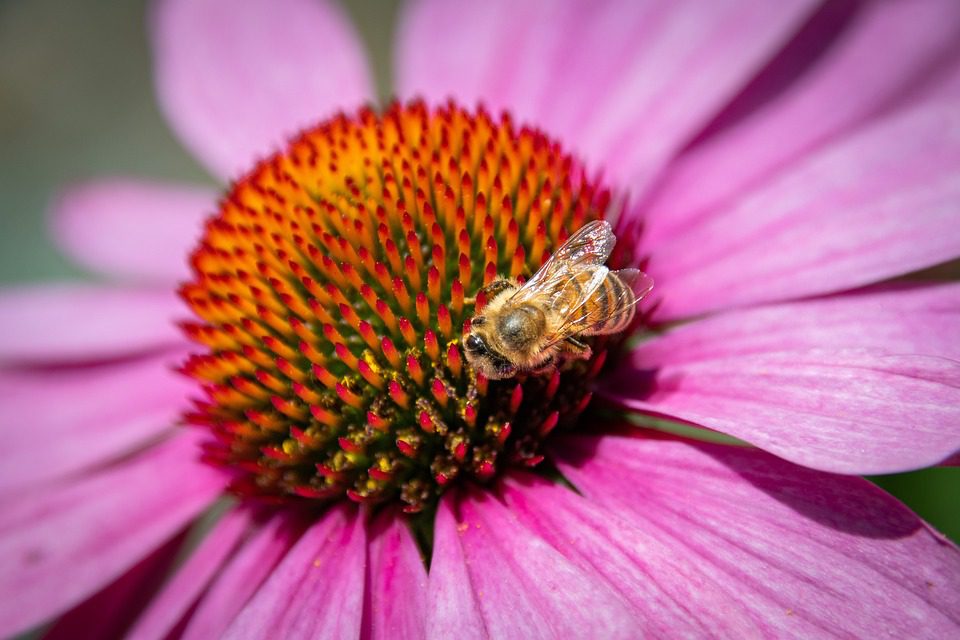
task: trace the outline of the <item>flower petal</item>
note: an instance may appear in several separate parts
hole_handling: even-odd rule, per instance
[[[481,597],[472,583],[464,548],[459,537],[460,526],[449,496],[440,501],[435,520],[431,567],[429,575],[426,638],[442,638],[457,637],[466,640],[489,638],[492,632],[486,626],[485,616],[481,610]]]
[[[160,0],[152,16],[155,75],[160,105],[185,145],[219,177],[229,178],[251,168],[256,159],[272,152],[284,139],[340,109],[353,109],[372,99],[374,94],[362,46],[347,19],[333,3],[310,0],[262,0],[238,3],[233,0]]]
[[[427,576],[424,564],[405,519],[392,511],[384,511],[371,526],[367,568],[367,599],[364,616],[362,637],[371,639],[390,638],[412,639],[425,637]]]
[[[0,635],[13,635],[31,627],[89,597],[123,573],[182,528],[221,493],[224,480],[219,472],[196,461],[196,438],[187,432],[135,458],[85,478],[72,480],[60,486],[25,493],[15,499],[5,498],[0,520]]]
[[[960,283],[934,283],[878,287],[830,297],[727,312],[684,325],[639,345],[631,358],[636,367],[655,367],[737,356],[821,348],[829,349],[869,348],[883,350],[891,354],[915,354],[960,359]]]
[[[61,248],[79,264],[112,277],[167,285],[177,283],[189,274],[189,252],[198,241],[204,217],[215,211],[217,196],[213,189],[117,178],[78,185],[62,193],[54,205],[52,223],[54,236]]]
[[[669,170],[652,201],[644,204],[645,232],[652,244],[670,236],[670,232],[717,204],[771,176],[791,162],[835,136],[841,136],[879,114],[916,98],[919,90],[940,80],[943,71],[957,65],[956,40],[960,31],[960,4],[952,0],[934,0],[924,2],[826,3],[817,21],[826,27],[848,19],[851,23],[839,38],[827,41],[814,29],[802,43],[796,42],[759,77],[763,79],[736,100],[743,111],[751,101],[764,101],[745,117],[683,153]],[[782,78],[797,73],[796,64],[804,64],[803,75],[772,97],[763,94],[775,93]],[[851,78],[856,80],[856,91],[850,91]]]
[[[71,364],[103,361],[124,356],[141,355],[185,343],[173,321],[185,311],[172,292],[106,287],[78,283],[24,287],[0,291],[0,362],[7,364]]]
[[[674,417],[726,433],[797,463],[822,470],[860,475],[891,473],[933,465],[960,448],[960,361],[928,356],[892,355],[878,349],[810,349],[767,354],[747,354],[657,367],[642,370],[622,367],[597,392],[630,409]]]
[[[332,509],[298,541],[226,632],[225,638],[312,638],[359,638],[363,608],[366,546],[366,530],[356,508],[344,506]]]
[[[557,135],[596,167],[601,167],[615,179],[635,186],[653,173],[747,82],[812,12],[814,2],[714,2],[695,4],[671,2],[590,1],[572,2],[482,2],[436,0],[413,3],[401,19],[396,73],[401,96],[421,95],[434,102],[453,96],[464,103],[482,101],[495,110],[509,108],[515,117]]]
[[[602,396],[631,409],[672,416],[727,433],[798,463],[825,470],[859,474],[892,472],[935,464],[960,447],[960,347],[956,338],[960,320],[960,284],[919,286],[897,285],[829,298],[730,312],[685,325],[637,346],[625,363],[596,391]]]
[[[200,601],[187,623],[182,635],[183,640],[203,640],[222,637],[228,626],[297,540],[304,528],[301,522],[287,511],[281,510],[259,528],[241,548],[234,553]]]
[[[578,562],[588,562],[622,590],[639,579],[638,572],[646,573],[654,589],[677,604],[660,615],[677,616],[680,629],[697,623],[676,612],[676,606],[685,607],[713,634],[735,637],[917,637],[944,638],[960,634],[960,551],[893,498],[863,479],[830,475],[799,467],[754,450],[669,439],[605,437],[577,437],[560,440],[558,466],[587,500],[536,484],[508,491],[508,503],[517,504],[522,497],[523,519],[545,518],[544,527],[563,527],[551,537],[561,552]],[[585,544],[597,538],[609,540],[607,547]],[[636,606],[650,606],[636,597]]]
[[[881,120],[842,141],[809,156],[752,194],[649,247],[652,256],[648,270],[655,280],[663,302],[657,312],[661,319],[689,316],[713,310],[839,291],[883,280],[960,256],[960,206],[960,103],[940,102],[905,111]]]
[[[136,618],[157,591],[181,552],[186,533],[173,537],[108,586],[58,618],[51,628],[43,632],[43,640],[74,640],[78,638],[112,638],[131,637],[127,633]]]
[[[83,370],[66,369],[52,372],[0,373],[0,442],[5,458],[0,474],[0,496],[32,487],[40,486],[49,481],[120,457],[158,437],[174,425],[194,384],[171,370],[177,359],[167,354]]]
[[[164,587],[160,594],[152,600],[127,636],[142,640],[153,638],[160,640],[169,637],[185,615],[200,596],[217,573],[227,561],[231,553],[241,542],[242,538],[252,524],[250,509],[233,508],[216,523]]]
[[[428,637],[560,638],[582,636],[589,628],[591,637],[614,638],[636,638],[636,627],[628,604],[592,569],[587,570],[572,563],[519,521],[502,503],[477,490],[456,500],[449,494],[440,503],[435,526],[434,551],[430,573],[430,602],[427,621]]]
[[[504,501],[519,519],[571,562],[599,575],[631,604],[639,637],[737,637],[736,631],[749,621],[749,616],[732,592],[737,587],[711,578],[689,554],[678,553],[670,541],[660,540],[645,529],[642,521],[637,522],[607,508],[585,499],[567,488],[530,475],[516,474],[502,487]]]

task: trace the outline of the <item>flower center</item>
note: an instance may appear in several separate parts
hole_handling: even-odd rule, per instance
[[[497,277],[528,278],[566,238],[586,222],[603,217],[610,198],[559,145],[535,129],[516,129],[506,114],[498,119],[452,105],[434,109],[417,103],[391,106],[381,116],[369,110],[333,118],[304,133],[233,186],[208,224],[192,259],[194,277],[180,292],[200,320],[183,324],[187,335],[206,349],[186,362],[183,369],[201,383],[205,396],[185,418],[213,434],[204,451],[206,461],[232,470],[234,492],[278,498],[327,500],[344,496],[358,502],[402,501],[407,512],[422,510],[456,479],[490,480],[505,464],[538,465],[542,441],[556,426],[571,423],[590,400],[589,381],[603,363],[603,350],[551,373],[491,381],[474,371],[465,359],[460,341],[474,311],[473,296]]]

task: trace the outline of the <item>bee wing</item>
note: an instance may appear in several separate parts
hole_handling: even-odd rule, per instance
[[[654,282],[652,277],[638,269],[634,268],[628,268],[612,272],[621,280],[621,282],[625,285],[632,291],[637,301],[643,299],[653,288]]]
[[[610,272],[606,265],[583,268],[575,274],[571,274],[556,296],[554,301],[557,314],[561,317],[567,318],[578,313],[579,310],[583,309],[586,303],[603,284]]]
[[[545,297],[556,300],[570,283],[572,278],[586,270],[602,266],[612,251],[616,241],[610,223],[606,221],[593,221],[580,228],[549,258],[533,276],[510,297],[511,301],[518,304],[536,298]]]
[[[601,324],[611,323],[631,310],[653,287],[653,278],[639,270],[630,268],[611,272],[604,270],[604,278],[614,275],[628,288],[620,290],[619,294],[604,307],[586,304],[592,294],[601,285],[602,281],[590,291],[590,295],[581,296],[577,303],[563,313],[565,320],[552,337],[550,343],[554,344],[571,336],[579,334],[589,334]],[[608,312],[609,309],[616,309],[613,313]]]

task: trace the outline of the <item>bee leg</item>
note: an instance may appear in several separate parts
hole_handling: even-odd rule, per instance
[[[478,293],[480,292],[484,293],[488,301],[491,300],[505,290],[516,288],[517,285],[512,281],[501,277],[494,280],[489,284],[481,288]],[[467,298],[464,298],[464,303],[469,304],[476,304],[476,296]]]
[[[592,355],[592,350],[590,346],[571,336],[565,339],[562,344],[564,352],[575,358],[584,359],[589,359]]]
[[[556,368],[557,364],[556,357],[552,355],[534,368],[530,370],[531,373],[537,375],[543,374],[551,371]]]

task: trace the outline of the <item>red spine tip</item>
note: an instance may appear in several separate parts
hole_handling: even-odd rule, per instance
[[[516,414],[523,400],[523,389],[522,385],[518,383],[512,390],[510,401],[510,410],[511,414]]]
[[[543,436],[548,435],[557,425],[559,417],[559,412],[555,410],[556,411],[551,412],[539,427],[539,433]]]
[[[418,421],[420,426],[424,431],[429,433],[433,433],[435,429],[434,428],[433,422],[429,414],[425,411],[421,411],[418,417]]]
[[[472,404],[467,404],[464,410],[464,418],[470,428],[471,427],[475,426],[477,417],[477,411],[476,407]]]
[[[415,447],[410,443],[403,439],[397,439],[396,444],[399,451],[405,456],[411,458],[415,458],[417,452]]]
[[[393,475],[380,469],[376,467],[372,467],[368,470],[368,474],[372,479],[383,482],[388,482],[393,479]]]
[[[435,361],[439,359],[440,352],[439,349],[439,345],[436,334],[431,329],[427,329],[424,334],[424,344],[427,355],[430,359]]]
[[[489,480],[495,473],[495,466],[491,461],[485,460],[478,465],[476,472],[478,477],[482,480]]]
[[[597,354],[592,363],[588,373],[588,377],[594,377],[599,374],[600,371],[605,363],[607,356],[607,350],[603,350]]]
[[[397,381],[391,380],[388,385],[388,393],[398,406],[406,409],[410,403],[408,395]]]
[[[502,426],[500,430],[497,434],[497,441],[502,447],[506,441],[512,433],[512,426],[510,422],[505,422]]]
[[[533,455],[522,460],[524,465],[530,467],[534,467],[540,464],[546,457],[542,455]]]
[[[398,323],[401,334],[409,346],[414,346],[416,342],[416,333],[413,328],[412,323],[405,317],[399,317]]]
[[[484,286],[488,285],[496,279],[497,275],[497,266],[493,261],[489,261],[486,265],[484,272]]]
[[[593,392],[586,392],[583,396],[578,403],[574,410],[575,413],[579,413],[585,410],[588,405],[592,399]]]
[[[434,379],[431,384],[431,392],[434,397],[441,406],[445,407],[448,401],[449,397],[446,387],[439,379]]]

